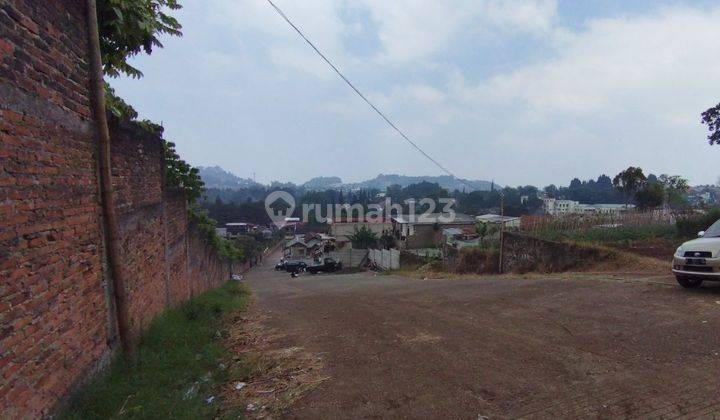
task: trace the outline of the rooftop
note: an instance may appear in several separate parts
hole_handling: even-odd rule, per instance
[[[423,213],[419,214],[397,215],[392,217],[392,220],[402,224],[410,223],[415,224],[451,224],[472,223],[476,220],[471,216],[461,213]]]
[[[509,216],[505,216],[494,214],[485,214],[476,217],[476,220],[484,222],[496,223],[501,222],[507,222],[517,220],[521,218],[517,217]]]

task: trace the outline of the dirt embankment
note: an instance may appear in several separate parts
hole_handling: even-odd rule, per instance
[[[500,270],[500,260],[502,258],[502,273],[519,273],[603,272],[666,273],[669,259],[675,249],[669,251],[672,242],[636,242],[632,248],[627,248],[584,242],[560,241],[551,241],[512,233],[508,233],[505,237],[502,256],[497,249],[466,248],[459,251],[451,251],[443,261],[438,260],[418,266],[420,272],[441,272],[457,274],[497,274]]]

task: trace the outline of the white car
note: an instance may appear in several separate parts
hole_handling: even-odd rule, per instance
[[[683,288],[695,288],[700,287],[704,280],[713,280],[720,281],[720,219],[705,231],[697,233],[700,238],[683,243],[677,250],[673,259],[673,266],[672,270],[675,275],[678,282]]]

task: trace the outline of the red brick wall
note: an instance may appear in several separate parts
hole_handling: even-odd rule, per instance
[[[107,316],[103,286],[101,221],[88,95],[84,11],[81,1],[54,1],[14,0],[0,2],[0,409],[1,417],[40,416],[92,367],[109,354]]]
[[[230,278],[230,264],[220,260],[196,228],[188,222],[185,196],[184,192],[164,187],[162,139],[157,135],[150,134],[135,123],[118,123],[114,121],[109,125],[112,141],[113,184],[117,192],[117,207],[121,248],[121,261],[129,304],[130,329],[133,337],[137,336],[155,316],[169,306],[176,305],[195,295],[219,286]]]
[[[166,265],[166,281],[169,292],[169,304],[175,305],[191,297],[190,277],[188,270],[188,225],[185,195],[177,191],[169,190],[165,192],[164,210],[166,222],[165,227],[166,235],[165,239]]]
[[[86,377],[104,364],[116,347],[113,298],[105,295],[106,275],[99,190],[89,92],[84,0],[0,0],[0,418],[47,416]],[[120,231],[121,263],[127,283],[132,334],[136,335],[163,309],[222,283],[229,277],[229,265],[219,260],[187,220],[184,195],[163,189],[162,140],[128,125],[111,127],[113,171]]]
[[[116,209],[118,220],[121,259],[120,263],[126,288],[126,295],[128,299],[129,327],[134,337],[144,329],[154,317],[164,309],[168,302],[165,278],[165,222],[163,188],[163,152],[161,140],[156,136],[148,133],[134,123],[119,123],[113,120],[110,124],[113,185],[116,195]]]
[[[194,296],[208,290],[218,287],[230,277],[230,265],[219,260],[212,249],[205,241],[202,235],[195,225],[190,224],[188,231],[188,254],[194,256],[188,259],[188,269],[189,277],[193,280],[190,285],[190,294]]]

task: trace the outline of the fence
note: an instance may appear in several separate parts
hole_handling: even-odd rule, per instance
[[[364,262],[368,255],[368,250],[364,249],[355,249],[347,247],[341,250],[332,251],[328,255],[329,257],[334,259],[334,260],[342,262],[343,266],[349,268],[359,267]]]
[[[393,269],[400,269],[400,251],[395,249],[390,250],[382,249],[369,249],[368,252],[368,258],[370,262],[379,268],[384,270]]]

